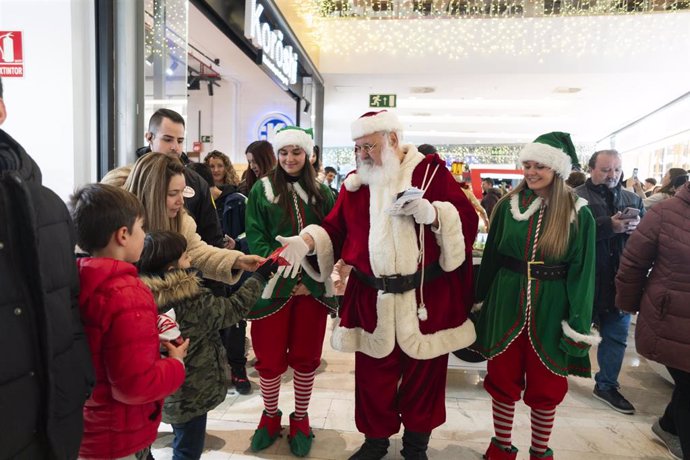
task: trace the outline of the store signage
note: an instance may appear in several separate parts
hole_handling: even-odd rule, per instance
[[[293,47],[283,43],[284,33],[279,30],[273,30],[269,24],[261,21],[261,16],[264,10],[263,5],[257,5],[257,0],[246,0],[244,33],[246,37],[250,39],[253,45],[257,48],[263,50],[262,63],[285,85],[297,83],[297,76],[298,58],[297,54],[293,51]]]
[[[396,95],[394,94],[385,95],[375,94],[371,95],[370,93],[369,98],[369,107],[376,108],[396,108]]]
[[[257,132],[258,138],[260,140],[264,140],[272,142],[277,131],[287,126],[293,126],[294,122],[286,115],[281,113],[271,113],[264,117],[259,124]]]
[[[201,153],[203,148],[202,142],[198,141],[194,141],[196,142],[193,142],[193,152],[197,153]]]
[[[24,72],[22,42],[22,32],[16,31],[0,31],[0,77],[24,77]]]

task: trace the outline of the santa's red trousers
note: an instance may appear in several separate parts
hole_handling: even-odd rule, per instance
[[[568,389],[567,377],[557,375],[546,368],[532,347],[528,337],[526,326],[515,340],[508,347],[504,352],[489,360],[487,364],[487,375],[484,381],[484,386],[487,391],[495,400],[505,403],[511,403],[520,400],[522,391],[524,391],[523,399],[526,405],[532,408],[540,410],[551,410],[561,403]]]
[[[286,371],[288,366],[297,371],[304,373],[309,373],[314,371],[319,367],[320,363],[327,319],[327,308],[311,296],[294,296],[277,312],[259,320],[252,321],[251,328],[252,345],[257,359],[255,367],[261,377],[268,380],[280,376]]]
[[[367,437],[376,438],[387,438],[399,432],[401,421],[406,430],[422,433],[428,433],[445,422],[445,390],[448,358],[447,354],[428,360],[417,360],[406,355],[396,344],[392,353],[383,358],[377,359],[360,352],[355,354],[355,404],[355,418],[357,429]]]

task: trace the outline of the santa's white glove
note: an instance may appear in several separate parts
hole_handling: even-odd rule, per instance
[[[287,237],[277,236],[276,239],[286,249],[279,255],[290,263],[290,266],[284,267],[284,270],[279,273],[280,276],[285,277],[295,278],[297,275],[301,266],[302,261],[309,251],[309,248],[306,243],[299,235]]]
[[[435,221],[437,217],[436,210],[432,204],[426,199],[422,198],[410,202],[404,205],[402,209],[402,214],[410,216],[413,216],[417,224],[430,225]]]

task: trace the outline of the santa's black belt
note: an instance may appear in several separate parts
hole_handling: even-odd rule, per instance
[[[568,271],[568,264],[554,265],[548,265],[538,261],[529,261],[529,262],[508,256],[502,256],[502,266],[512,271],[525,275],[530,279],[545,280],[556,280],[566,278]]]
[[[367,275],[356,269],[352,270],[360,280],[371,287],[384,292],[397,294],[406,292],[418,288],[421,284],[421,278],[422,272],[421,270],[409,275],[397,275],[378,277]],[[424,282],[426,283],[439,277],[444,273],[437,261],[424,268]]]

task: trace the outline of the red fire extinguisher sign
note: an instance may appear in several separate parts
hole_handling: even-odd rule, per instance
[[[22,32],[18,31],[0,31],[0,77],[24,77],[24,67],[22,41]]]

